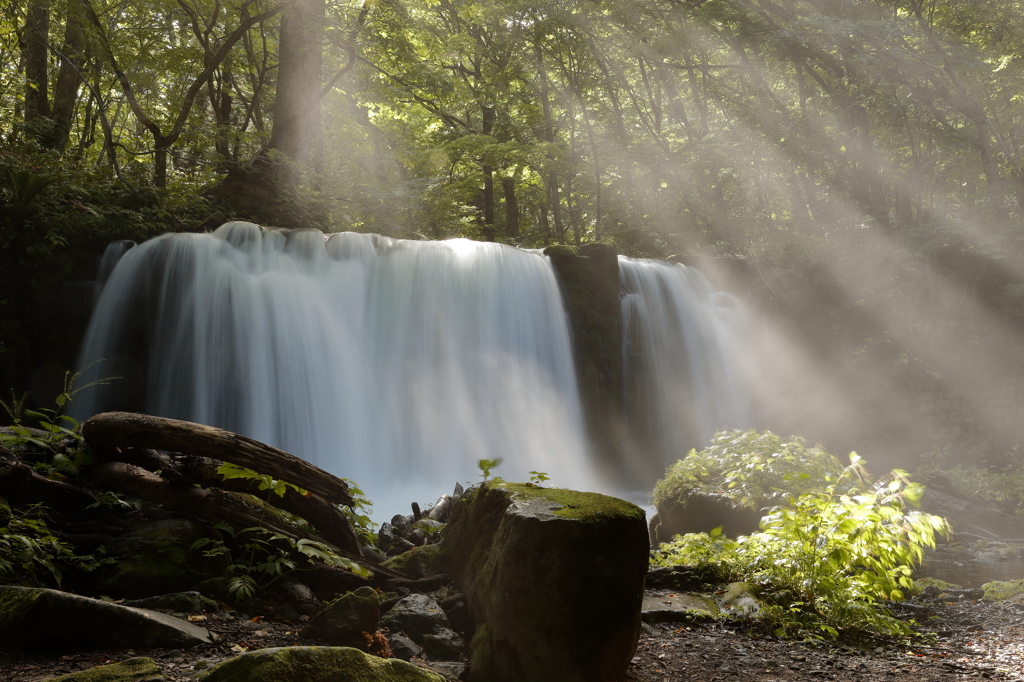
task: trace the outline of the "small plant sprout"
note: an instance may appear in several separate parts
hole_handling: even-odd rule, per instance
[[[484,481],[488,481],[491,476],[491,471],[496,468],[502,463],[503,459],[499,458],[493,459],[482,459],[478,460],[477,465],[481,472]]]
[[[543,472],[535,471],[530,471],[531,476],[530,477],[529,482],[537,486],[541,486],[544,482],[550,480],[550,478],[547,473]]]

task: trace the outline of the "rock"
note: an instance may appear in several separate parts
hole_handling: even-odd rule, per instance
[[[389,644],[392,652],[395,657],[401,660],[408,661],[414,657],[422,657],[422,651],[421,647],[408,637],[400,633],[391,633],[388,637]]]
[[[348,647],[286,647],[264,649],[253,651],[223,662],[197,678],[202,682],[445,682],[444,677],[439,674],[396,659],[382,659]]]
[[[424,635],[452,629],[447,617],[436,601],[423,594],[410,594],[397,602],[381,621],[381,625],[388,628],[393,632],[403,632],[415,641],[422,645]]]
[[[365,649],[366,643],[362,633],[374,633],[378,627],[380,609],[378,595],[372,587],[364,586],[341,597],[309,622],[307,626],[301,630],[300,637],[321,642],[334,646],[345,646]]]
[[[4,635],[0,640],[0,648],[14,651],[24,649],[67,649],[81,646],[158,648],[182,648],[211,643],[209,632],[183,620],[157,612],[114,604],[54,590],[8,586],[0,586],[0,630]]]
[[[605,682],[622,679],[637,646],[644,581],[648,565],[648,540],[643,510],[633,504],[602,495],[518,484],[488,483],[466,493],[455,508],[440,544],[444,563],[466,597],[469,610],[478,626],[470,645],[470,679],[476,682]]]
[[[450,661],[431,661],[429,665],[431,669],[441,673],[447,680],[467,680],[468,665],[462,662]]]
[[[437,631],[424,635],[421,642],[424,651],[431,660],[455,660],[459,658],[465,653],[466,645],[462,637],[452,630],[447,628],[443,628]]]
[[[97,666],[88,670],[48,679],[46,682],[163,682],[165,678],[152,658],[138,657],[112,664]]]
[[[642,609],[642,620],[646,623],[677,622],[699,622],[713,619],[721,612],[718,603],[710,596],[698,594],[676,593],[658,593],[650,591],[645,594]]]
[[[728,584],[724,593],[719,598],[723,608],[744,615],[756,615],[760,610],[760,604],[749,583],[743,582],[734,582]]]
[[[217,610],[217,604],[209,599],[205,598],[197,591],[189,591],[150,597],[142,599],[125,601],[121,605],[149,609],[159,609],[189,613],[197,613],[207,610]]]
[[[441,562],[438,545],[433,544],[412,548],[385,561],[383,565],[401,572],[414,578],[425,578],[444,572]]]
[[[758,532],[762,513],[758,510],[733,506],[732,500],[728,496],[701,493],[697,491],[690,491],[687,495],[663,501],[657,508],[657,516],[661,524],[653,524],[650,530],[652,546],[669,541],[676,535],[691,533],[709,532],[715,528],[721,527],[726,536],[733,538]]]
[[[140,598],[194,589],[197,584],[210,577],[206,569],[209,559],[189,549],[195,541],[205,536],[205,531],[197,524],[187,519],[168,519],[150,523],[115,539],[106,546],[107,555],[117,559],[116,565],[103,568],[92,588],[93,593],[119,597]]]
[[[0,528],[8,526],[10,523],[12,516],[10,505],[4,497],[0,497]]]
[[[452,497],[446,494],[439,498],[433,507],[427,512],[427,519],[445,524],[450,516],[452,504]]]
[[[694,567],[688,566],[674,566],[670,567],[660,567],[649,570],[644,584],[647,589],[653,589],[700,590],[707,581],[704,576]]]

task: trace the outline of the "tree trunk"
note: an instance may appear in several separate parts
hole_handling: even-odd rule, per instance
[[[520,235],[520,217],[517,199],[515,192],[515,180],[512,178],[502,178],[502,185],[505,207],[505,219],[506,235],[511,239],[518,239]]]
[[[273,109],[274,119],[269,148],[286,157],[275,178],[287,186],[296,184],[302,170],[313,165],[321,138],[320,100],[322,73],[322,43],[324,35],[325,5],[324,0],[291,0],[282,15],[281,24],[276,98]]]
[[[112,412],[97,415],[87,420],[82,427],[82,434],[88,444],[101,452],[109,452],[122,447],[150,448],[203,456],[230,462],[293,484],[318,495],[333,503],[351,506],[354,502],[344,481],[295,456],[252,439],[220,429],[190,422],[132,413]]]
[[[25,122],[29,129],[30,136],[41,137],[46,132],[43,127],[49,118],[47,44],[50,20],[49,0],[32,0],[26,12],[26,21],[22,39],[22,54],[24,62],[26,79],[25,102]]]
[[[62,153],[67,147],[75,109],[82,81],[81,70],[85,63],[86,57],[84,49],[84,33],[77,5],[73,4],[69,8],[66,21],[65,34],[61,60],[53,96],[51,115],[53,127],[43,144]]]

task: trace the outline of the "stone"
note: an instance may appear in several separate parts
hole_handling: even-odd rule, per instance
[[[440,543],[444,564],[464,595],[477,628],[470,643],[470,681],[475,682],[605,682],[622,679],[635,651],[641,628],[640,616],[649,551],[644,511],[634,504],[602,495],[516,484],[490,482],[466,493],[456,506]]]
[[[428,664],[430,668],[442,674],[447,680],[467,680],[468,666],[465,662],[449,661],[432,661]]]
[[[652,545],[670,541],[674,536],[682,534],[708,532],[716,528],[721,527],[725,535],[732,538],[753,533],[759,530],[762,513],[758,510],[734,506],[729,496],[709,494],[691,490],[688,494],[678,498],[674,497],[659,504],[656,515],[661,523],[652,525],[650,532]]]
[[[421,642],[424,651],[431,660],[456,660],[465,654],[466,644],[463,638],[451,629],[442,628],[434,632],[424,635]]]
[[[121,603],[126,606],[150,609],[158,609],[188,613],[197,613],[207,610],[217,610],[217,603],[205,597],[197,591],[188,591],[151,597],[135,600],[127,600]]]
[[[90,669],[53,678],[49,678],[46,682],[163,682],[165,679],[155,661],[151,658],[139,657],[111,664],[98,666]]]
[[[372,587],[364,586],[339,598],[309,622],[298,634],[305,639],[317,641],[333,646],[344,646],[365,649],[366,643],[362,633],[373,633],[377,630],[380,617],[379,597]]]
[[[4,635],[0,640],[0,648],[13,651],[24,649],[41,649],[60,650],[86,646],[106,647],[183,648],[212,643],[209,632],[186,621],[154,611],[120,605],[49,589],[0,586],[0,630]]]
[[[414,593],[400,599],[384,617],[380,624],[393,632],[403,632],[415,641],[421,644],[425,635],[445,630],[450,630],[451,626],[445,613],[437,602],[428,596]]]
[[[444,572],[440,559],[440,552],[436,543],[412,548],[402,553],[388,559],[382,564],[386,567],[399,571],[413,578],[423,578],[439,574]]]
[[[106,544],[106,555],[116,559],[116,564],[102,568],[91,589],[92,593],[117,597],[140,598],[189,590],[211,576],[206,569],[210,560],[190,548],[195,541],[205,536],[204,528],[189,520],[173,518],[149,523]]]
[[[397,659],[381,659],[347,647],[286,647],[263,649],[246,653],[221,663],[196,678],[201,682],[445,682],[445,678],[440,674]]]
[[[649,591],[644,596],[641,616],[644,623],[679,622],[700,622],[712,620],[720,613],[720,608],[717,602],[710,596],[698,594],[657,592]]]
[[[423,652],[421,647],[408,637],[400,633],[391,633],[388,637],[389,644],[392,652],[395,657],[401,660],[408,661],[414,657],[422,657]]]

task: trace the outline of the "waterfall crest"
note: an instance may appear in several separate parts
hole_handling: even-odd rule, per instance
[[[81,380],[120,374],[124,379],[83,391],[73,412],[82,418],[99,411],[128,408],[218,426],[264,441],[359,483],[382,509],[403,509],[413,499],[424,502],[477,475],[478,458],[504,458],[497,474],[513,480],[526,480],[531,470],[546,471],[557,485],[593,490],[568,328],[557,283],[546,257],[502,245],[468,241],[410,242],[348,232],[326,236],[317,230],[279,231],[235,221],[208,235],[173,234],[153,239],[127,251],[110,273],[91,319],[80,357],[80,368],[103,358]]]

